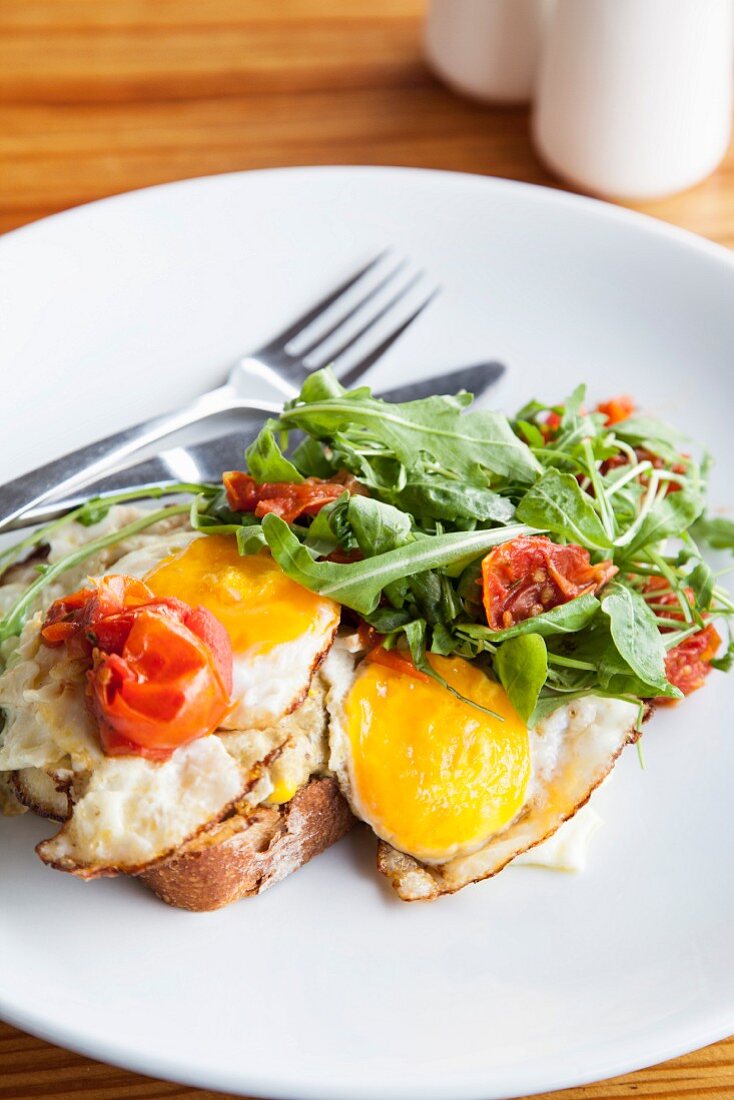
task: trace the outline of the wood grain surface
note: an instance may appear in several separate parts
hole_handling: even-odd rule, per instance
[[[559,186],[536,161],[528,139],[528,119],[525,110],[489,109],[456,97],[433,79],[421,60],[420,35],[421,0],[0,0],[0,231],[106,195],[184,177],[244,169],[306,163],[356,163],[412,165],[484,173]],[[75,1056],[0,1023],[0,1100],[39,1098],[99,1100],[213,1098],[216,1094],[155,1081]],[[564,1100],[614,1100],[621,1097],[734,1098],[734,1043],[732,1039],[671,1062],[600,1084],[554,1094]],[[716,174],[692,191],[638,209],[734,247],[734,156],[730,155]]]

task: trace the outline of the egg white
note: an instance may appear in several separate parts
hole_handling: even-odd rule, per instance
[[[380,840],[379,865],[405,900],[436,897],[498,872],[515,858],[545,841],[546,847],[539,860],[546,865],[578,867],[582,862],[586,843],[598,822],[588,814],[582,830],[567,831],[568,843],[547,844],[563,823],[572,819],[613,766],[620,751],[634,736],[637,707],[623,701],[590,697],[567,704],[529,731],[531,772],[524,803],[512,822],[474,849],[450,853],[441,861],[418,860]],[[323,674],[329,686],[327,701],[330,723],[330,755],[329,764],[353,810],[380,837],[381,822],[370,820],[352,780],[351,749],[344,716],[344,705],[358,673],[354,654],[337,642],[324,663]]]

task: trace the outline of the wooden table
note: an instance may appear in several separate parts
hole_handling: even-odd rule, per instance
[[[432,79],[421,61],[419,0],[0,0],[0,231],[109,194],[189,176],[261,167],[313,163],[356,163],[412,165],[476,172],[556,185],[537,162],[529,145],[525,110],[491,110],[457,98]],[[90,1100],[215,1097],[210,1093],[157,1082],[75,1056],[0,1024],[0,1100],[48,1097],[67,1100],[82,1094]],[[734,1043],[733,1039],[672,1062],[598,1085],[555,1094],[568,1100],[627,1096],[734,1098]],[[639,209],[734,247],[734,154],[714,176],[693,191]]]

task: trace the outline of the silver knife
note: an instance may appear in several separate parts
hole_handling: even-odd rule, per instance
[[[60,501],[53,501],[26,512],[8,524],[3,530],[16,530],[51,521],[93,497],[103,497],[136,489],[144,496],[150,487],[185,482],[219,482],[223,471],[241,466],[245,449],[256,436],[265,417],[250,415],[243,429],[193,445],[168,449],[157,455],[109,475],[86,487],[83,493]],[[505,367],[497,362],[489,362],[449,372],[394,388],[375,395],[391,402],[404,402],[444,393],[455,393],[463,389],[478,397],[504,373]]]

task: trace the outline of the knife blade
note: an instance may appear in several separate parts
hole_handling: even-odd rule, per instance
[[[170,448],[150,458],[110,474],[85,488],[84,493],[59,501],[52,501],[24,513],[8,525],[5,530],[17,530],[54,520],[93,497],[103,497],[140,488],[141,497],[152,487],[183,482],[204,482],[219,481],[224,470],[236,468],[242,464],[244,451],[257,435],[265,417],[250,414],[243,429],[196,444]],[[374,395],[392,402],[405,402],[445,393],[453,394],[463,389],[479,397],[505,373],[505,367],[498,362],[491,361],[459,369],[393,388]]]

